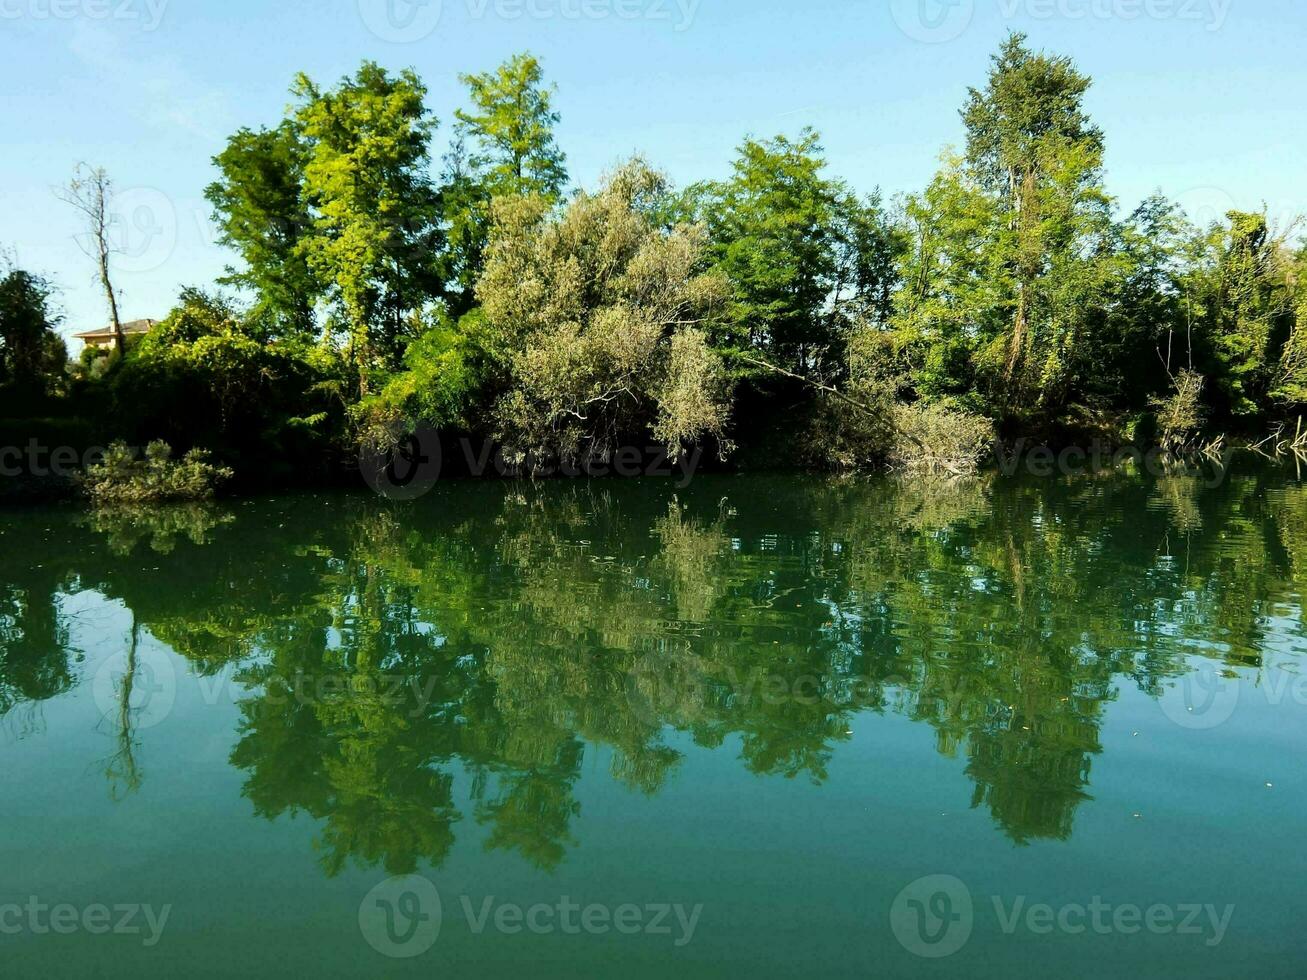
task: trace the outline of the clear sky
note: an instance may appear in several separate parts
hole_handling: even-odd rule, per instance
[[[119,283],[124,318],[164,316],[182,284],[209,284],[231,258],[214,241],[202,190],[213,175],[211,158],[235,128],[274,123],[287,103],[290,79],[299,70],[328,83],[370,58],[392,68],[414,67],[430,86],[429,105],[442,121],[434,150],[442,154],[453,110],[460,102],[459,72],[488,70],[516,51],[531,50],[559,88],[560,136],[574,181],[587,186],[616,161],[639,150],[680,183],[723,174],[741,136],[792,133],[808,123],[822,131],[832,171],[865,191],[880,185],[889,196],[924,186],[943,146],[962,139],[957,111],[969,85],[983,81],[989,56],[1009,29],[1026,30],[1035,46],[1071,55],[1095,80],[1088,107],[1108,137],[1108,185],[1125,209],[1159,187],[1203,217],[1266,204],[1279,221],[1307,210],[1307,4],[1300,0],[424,0],[0,0],[0,246],[58,284],[67,333],[108,322],[90,261],[78,247],[76,214],[53,193],[81,160],[105,167],[118,186]]]

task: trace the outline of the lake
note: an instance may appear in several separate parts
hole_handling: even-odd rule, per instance
[[[398,505],[364,493],[298,494],[138,512],[90,512],[68,507],[0,511],[0,859],[0,948],[6,976],[842,977],[1136,973],[1151,976],[1302,975],[1307,965],[1300,914],[1307,816],[1304,588],[1307,584],[1307,489],[1291,470],[1238,467],[1226,474],[1032,476],[953,482],[759,475],[596,482],[441,482],[422,499]]]

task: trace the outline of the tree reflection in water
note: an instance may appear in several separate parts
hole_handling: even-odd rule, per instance
[[[1273,472],[1251,472],[1210,490],[1194,475],[1150,481],[1113,475],[1058,481],[984,480],[961,483],[839,482],[787,477],[705,478],[678,492],[665,483],[448,484],[416,504],[395,506],[349,494],[288,497],[209,508],[80,516],[70,511],[0,517],[6,551],[42,561],[0,579],[0,711],[7,715],[70,690],[81,673],[60,608],[63,595],[93,588],[131,610],[134,638],[147,631],[205,676],[229,669],[240,688],[240,725],[230,762],[246,774],[245,794],[264,818],[305,812],[319,822],[322,867],[333,875],[351,859],[401,874],[446,858],[460,819],[483,825],[485,844],[554,868],[582,835],[576,789],[586,754],[604,746],[614,780],[651,795],[675,778],[685,744],[737,753],[755,775],[827,782],[832,758],[866,712],[899,714],[934,728],[939,753],[963,758],[973,798],[1015,842],[1070,836],[1077,804],[1087,798],[1104,714],[1124,684],[1158,695],[1199,644],[1238,666],[1257,668],[1299,599],[1307,564],[1307,490]],[[127,691],[109,775],[120,793],[140,784]]]

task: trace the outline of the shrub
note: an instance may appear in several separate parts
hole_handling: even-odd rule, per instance
[[[991,421],[976,414],[939,403],[920,403],[894,405],[892,416],[896,435],[888,458],[890,465],[897,469],[955,473],[970,473],[976,471],[993,442],[993,427]]]
[[[1205,384],[1204,378],[1194,371],[1184,370],[1175,379],[1173,393],[1168,397],[1154,400],[1161,447],[1168,450],[1180,450],[1189,445],[1200,429],[1203,421],[1203,409],[1201,400]]]
[[[101,462],[88,467],[84,479],[85,490],[96,502],[113,503],[137,503],[207,499],[213,496],[219,484],[231,478],[232,470],[211,464],[204,450],[192,449],[179,461],[173,461],[171,448],[163,441],[154,441],[147,446],[142,458],[124,443],[116,441],[109,449]]]
[[[687,446],[710,438],[725,449],[724,429],[732,404],[724,366],[699,327],[724,303],[728,286],[720,276],[702,272],[708,241],[702,226],[662,227],[654,212],[667,193],[665,180],[637,159],[613,173],[598,194],[580,195],[557,217],[539,199],[515,198],[498,201],[485,272],[476,289],[484,308],[488,347],[507,380],[493,411],[496,433],[513,462],[606,459],[627,439],[657,438],[676,456]]]

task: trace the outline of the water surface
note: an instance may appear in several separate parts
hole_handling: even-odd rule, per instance
[[[615,976],[936,976],[1093,975],[1126,968],[1145,976],[1302,975],[1307,722],[1302,595],[1307,576],[1307,490],[1292,474],[1264,470],[1152,480],[1127,474],[946,483],[755,476],[598,483],[446,483],[402,506],[360,494],[297,495],[146,512],[87,512],[70,508],[0,511],[0,950],[6,976]],[[162,930],[42,930],[30,904],[169,907]]]

